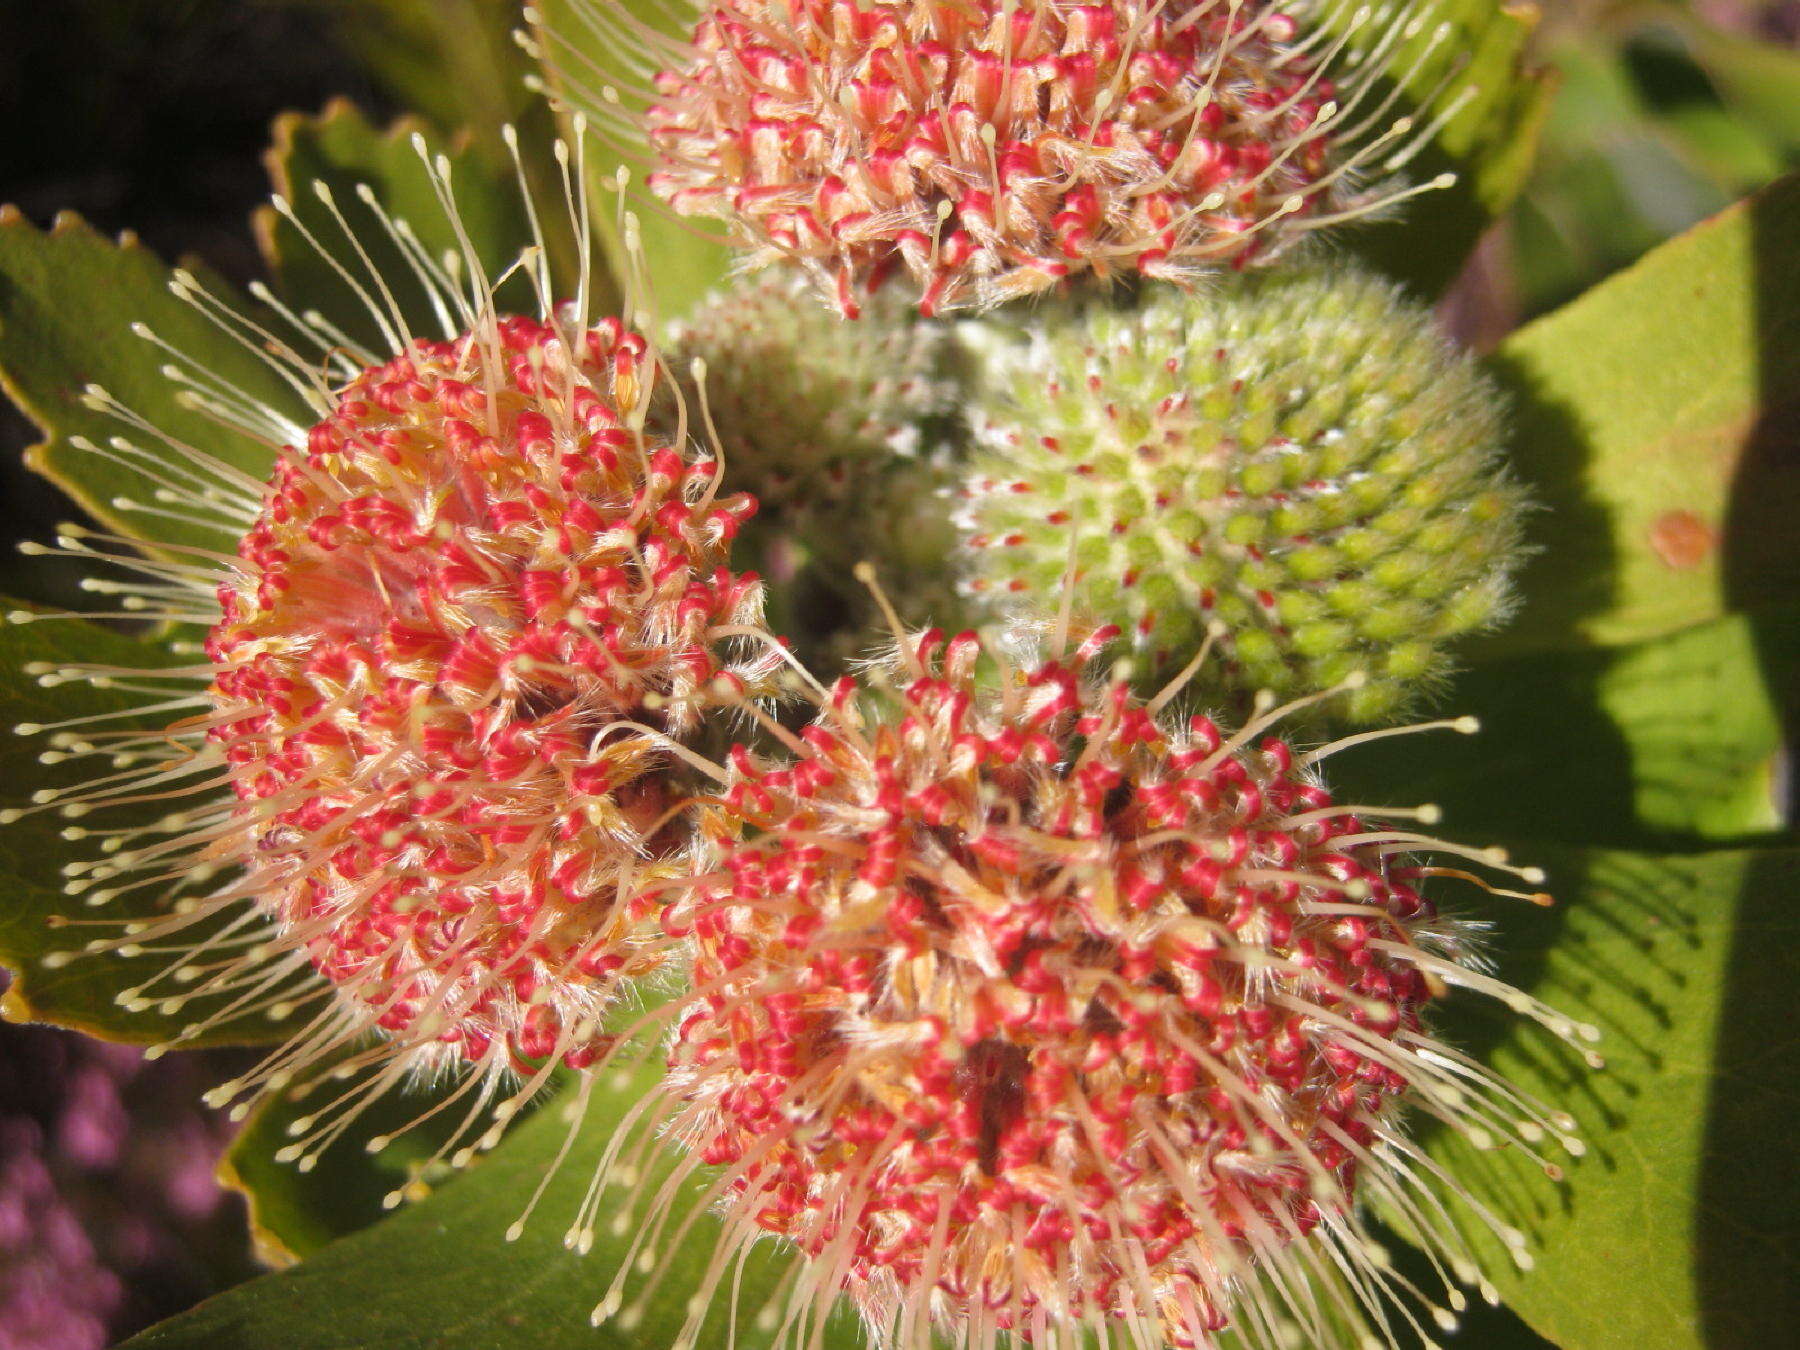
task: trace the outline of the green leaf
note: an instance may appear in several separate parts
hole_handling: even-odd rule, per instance
[[[267,162],[277,192],[287,199],[305,228],[356,276],[371,299],[381,299],[327,204],[318,198],[316,184],[323,183],[392,296],[413,336],[444,337],[443,326],[416,272],[357,193],[357,184],[367,184],[391,216],[406,222],[433,257],[461,252],[465,236],[489,279],[497,279],[533,240],[521,192],[511,168],[497,169],[464,140],[445,153],[416,120],[403,119],[384,131],[377,131],[352,104],[338,99],[317,117],[287,113],[277,120]],[[380,354],[392,350],[370,308],[292,222],[268,207],[258,213],[258,225],[279,293],[298,310],[318,310],[354,338]],[[440,202],[413,138],[424,136],[429,154],[447,153],[460,235]],[[499,291],[500,308],[535,312],[536,301],[526,276],[515,273]]]
[[[1391,738],[1333,759],[1330,776],[1341,794],[1360,800],[1427,800],[1441,805],[1458,836],[1482,845],[1497,839],[1528,839],[1589,846],[1671,849],[1738,840],[1785,829],[1782,801],[1787,753],[1782,702],[1800,679],[1800,613],[1786,610],[1749,617],[1735,616],[1630,648],[1548,653],[1487,663],[1458,678],[1446,711],[1479,716],[1482,732],[1473,738],[1441,733]]]
[[[118,930],[79,926],[51,927],[52,916],[84,920],[138,917],[158,910],[160,897],[154,888],[127,894],[96,910],[65,894],[61,867],[70,860],[97,857],[97,843],[65,840],[61,833],[70,823],[53,811],[29,811],[0,829],[0,962],[16,975],[0,1004],[0,1014],[13,1021],[47,1021],[108,1039],[144,1043],[164,1040],[210,1006],[198,998],[179,1015],[154,1009],[131,1013],[117,1003],[118,995],[163,967],[168,959],[151,954],[129,959],[110,954],[69,957],[95,937],[116,935]],[[11,735],[15,723],[54,723],[68,718],[115,712],[145,702],[145,698],[80,678],[45,689],[27,668],[76,662],[129,668],[153,668],[176,663],[164,644],[152,638],[132,638],[75,618],[0,624],[0,704],[6,721],[0,729],[0,805],[13,809],[29,808],[29,793],[49,785],[66,785],[111,771],[105,759],[85,761],[85,774],[70,765],[48,768],[37,761],[47,748],[44,737]],[[268,1023],[238,1021],[189,1042],[192,1046],[275,1039]]]
[[[423,5],[414,0],[309,0],[312,5],[332,15],[339,33],[371,76],[391,93],[396,104],[428,119],[440,137],[467,136],[486,172],[506,178],[515,172],[502,132],[507,125],[514,127],[523,150],[523,168],[545,235],[560,295],[571,295],[579,279],[572,230],[563,201],[561,179],[549,148],[557,127],[549,104],[532,93],[527,83],[536,68],[514,37],[523,20],[519,0],[439,0]],[[598,273],[587,278],[598,313],[616,310],[619,302],[611,277]]]
[[[634,1220],[616,1234],[605,1217],[617,1203],[616,1193],[603,1203],[593,1249],[585,1258],[565,1250],[560,1240],[612,1127],[646,1084],[642,1076],[627,1088],[598,1091],[557,1181],[517,1242],[502,1241],[569,1132],[564,1113],[555,1102],[518,1127],[490,1156],[422,1202],[363,1232],[332,1244],[296,1268],[242,1285],[128,1342],[122,1350],[205,1350],[274,1346],[287,1350],[627,1350],[674,1345],[687,1305],[713,1252],[720,1225],[711,1215],[699,1216],[691,1233],[673,1243],[668,1229],[657,1252],[669,1271],[635,1327],[616,1319],[591,1329],[587,1314],[605,1293],[641,1224]],[[783,1263],[770,1244],[762,1244],[744,1269],[735,1344],[749,1349],[770,1343],[752,1319],[774,1287]],[[696,1344],[699,1350],[727,1344],[726,1295],[721,1295]],[[627,1288],[627,1305],[646,1281],[635,1274]],[[691,1192],[675,1202],[683,1214],[695,1203]]]
[[[297,398],[255,352],[237,343],[168,289],[171,270],[128,235],[109,242],[72,214],[63,213],[48,232],[39,231],[12,207],[0,207],[0,386],[48,436],[26,452],[26,463],[63,487],[84,509],[122,535],[217,548],[221,539],[214,531],[158,516],[150,527],[140,513],[119,510],[113,503],[121,495],[147,501],[155,487],[141,472],[73,447],[72,438],[84,437],[104,447],[111,438],[126,435],[148,450],[161,449],[153,439],[82,403],[83,386],[96,382],[162,430],[261,479],[274,459],[269,447],[182,405],[179,386],[160,373],[171,358],[151,342],[133,335],[130,325],[142,322],[215,380],[235,386],[252,398],[290,415],[305,416]],[[225,283],[194,268],[205,288],[241,309],[246,308]]]
[[[360,1090],[382,1066],[308,1090],[293,1090],[261,1100],[237,1134],[218,1167],[221,1182],[246,1196],[252,1240],[260,1259],[279,1268],[308,1257],[335,1240],[361,1230],[383,1218],[392,1207],[386,1197],[417,1182],[433,1186],[451,1174],[448,1164],[434,1161],[436,1154],[455,1134],[470,1106],[470,1094],[456,1095],[461,1082],[413,1082],[385,1092],[359,1115],[355,1127],[318,1154],[314,1166],[303,1173],[291,1162],[277,1161],[276,1154],[293,1140],[292,1127],[331,1098]],[[395,1135],[378,1153],[364,1146],[370,1138]],[[445,1109],[414,1125],[440,1104]]]
[[[1458,177],[1455,186],[1406,202],[1396,220],[1365,228],[1351,237],[1352,251],[1427,297],[1441,292],[1455,279],[1484,228],[1510,205],[1522,189],[1532,166],[1539,131],[1553,90],[1548,79],[1527,62],[1527,50],[1538,20],[1537,7],[1503,0],[1450,0],[1431,9],[1425,29],[1405,47],[1392,68],[1408,72],[1397,108],[1426,123],[1464,90],[1475,91],[1406,170],[1413,182],[1424,182],[1449,171]],[[1449,25],[1450,35],[1428,60],[1416,61],[1439,26]],[[1435,103],[1424,103],[1448,76],[1451,82]]]
[[[530,64],[512,38],[521,18],[518,0],[438,0],[422,5],[413,0],[302,0],[331,16],[338,32],[368,72],[392,94],[396,103],[429,119],[444,134],[467,126],[489,134],[527,114],[534,101],[524,82]],[[502,152],[497,139],[490,150]]]
[[[1789,598],[1800,581],[1800,464],[1791,453],[1790,420],[1800,399],[1800,177],[1790,177],[1657,250],[1571,305],[1526,327],[1501,347],[1494,366],[1518,399],[1514,460],[1548,510],[1529,533],[1541,551],[1524,570],[1522,618],[1502,633],[1470,648],[1477,658],[1587,644],[1623,644],[1676,631],[1727,612]]]
[[[611,184],[621,167],[630,172],[634,186],[627,206],[643,218],[641,269],[650,280],[656,314],[663,320],[679,317],[727,277],[734,251],[704,238],[706,222],[697,224],[677,218],[642,187],[643,167],[649,159],[647,142],[633,130],[602,124],[589,134],[588,172],[594,213],[616,276],[627,277],[640,269],[631,265],[615,222],[620,202]],[[639,64],[647,58],[640,38],[619,35],[640,24],[684,39],[690,34],[697,12],[692,6],[657,0],[619,0],[597,6],[593,0],[538,0],[533,6],[543,18],[537,34],[546,84],[561,97],[590,108],[605,87],[616,88],[629,115],[643,104],[626,91],[643,86],[646,77]],[[610,28],[595,22],[596,12],[607,13]]]
[[[1774,139],[1790,155],[1800,150],[1800,54],[1772,42],[1746,39],[1685,15],[1681,33],[1735,112]]]
[[[1743,99],[1727,75],[1739,44],[1660,5],[1627,7],[1607,22],[1567,33],[1547,55],[1563,79],[1544,130],[1538,164],[1515,222],[1514,268],[1524,309],[1536,314],[1577,294],[1591,283],[1779,176],[1792,157],[1788,129],[1782,125],[1780,63],[1754,63],[1768,85],[1761,99]],[[1756,56],[1759,44],[1741,44]]]
[[[1505,1197],[1510,1215],[1532,1237],[1537,1269],[1518,1274],[1496,1250],[1488,1264],[1510,1306],[1563,1350],[1756,1350],[1788,1342],[1800,1239],[1800,1180],[1787,1153],[1800,1067],[1790,1001],[1800,982],[1800,911],[1791,902],[1800,877],[1800,852],[1720,852],[1689,856],[1575,852],[1539,855],[1564,903],[1551,911],[1510,911],[1496,930],[1501,973],[1559,1009],[1602,1028],[1606,1068],[1591,1072],[1566,1048],[1502,1010],[1464,1024],[1461,1043],[1517,1085],[1577,1116],[1590,1149],[1560,1193],[1527,1159],[1510,1153],[1476,1153],[1459,1140],[1438,1135],[1432,1151],[1479,1195]]]

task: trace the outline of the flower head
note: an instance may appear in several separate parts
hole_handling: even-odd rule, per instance
[[[1428,1011],[1453,983],[1494,995],[1574,1039],[1591,1033],[1479,972],[1463,930],[1420,890],[1440,870],[1413,860],[1415,850],[1456,851],[1405,826],[1437,814],[1336,803],[1314,769],[1335,746],[1302,754],[1266,733],[1287,710],[1268,709],[1233,734],[1205,717],[1171,717],[1172,686],[1148,704],[1090,668],[1104,632],[1074,655],[976,680],[982,644],[933,634],[902,643],[892,712],[865,719],[854,683],[842,681],[790,761],[735,756],[727,806],[749,826],[670,918],[691,927],[696,952],[692,991],[673,1043],[659,1124],[690,1149],[687,1166],[720,1165],[727,1254],[765,1232],[785,1237],[810,1259],[794,1299],[819,1313],[846,1292],[883,1343],[991,1346],[1002,1331],[1054,1345],[1081,1326],[1118,1325],[1136,1345],[1207,1346],[1229,1324],[1260,1346],[1285,1321],[1322,1346],[1379,1311],[1380,1291],[1399,1286],[1359,1217],[1358,1203],[1381,1200],[1394,1215],[1447,1215],[1439,1188],[1517,1248],[1522,1239],[1440,1174],[1406,1135],[1405,1108],[1417,1106],[1482,1144],[1555,1139],[1576,1151],[1570,1118],[1532,1103],[1430,1035]],[[1420,1221],[1412,1234],[1464,1282],[1480,1278],[1454,1222]]]
[[[1340,269],[1263,277],[1213,293],[1186,295],[1161,287],[1132,307],[1107,302],[1036,314],[1022,329],[995,319],[965,326],[987,360],[969,414],[976,446],[961,488],[968,591],[988,608],[1026,619],[1059,602],[1125,629],[1151,679],[1164,679],[1187,663],[1210,629],[1220,629],[1220,660],[1198,677],[1209,696],[1308,695],[1365,669],[1371,678],[1331,709],[1356,721],[1381,721],[1445,678],[1450,640],[1495,625],[1510,612],[1526,500],[1500,463],[1505,438],[1500,391],[1386,280]]]
[[[681,798],[657,735],[690,732],[722,671],[708,634],[758,614],[759,583],[724,568],[727,544],[753,502],[713,494],[714,467],[633,429],[654,378],[646,342],[611,319],[580,334],[539,319],[499,318],[488,336],[422,343],[354,378],[300,449],[285,450],[220,592],[223,614],[206,645],[215,667],[208,744],[226,761],[237,800],[232,846],[254,863],[246,880],[327,977],[389,1032],[480,1061],[498,1040],[518,1062],[586,1056],[615,980],[652,967],[662,952],[638,888],[682,843],[669,814]]]
[[[1318,0],[1120,0],[1087,5],[1031,0],[720,0],[703,5],[688,44],[637,34],[665,64],[641,121],[659,165],[649,183],[679,214],[721,217],[758,262],[787,258],[804,266],[850,316],[885,275],[905,271],[924,312],[997,305],[1079,275],[1141,274],[1188,284],[1220,268],[1272,260],[1317,229],[1405,195],[1392,179],[1360,181],[1379,162],[1387,175],[1409,158],[1410,120],[1392,118],[1378,79],[1422,23],[1412,3],[1335,15]],[[567,60],[567,95],[598,116],[618,113],[617,91],[589,88],[577,60]],[[584,5],[596,30],[611,17]]]
[[[218,418],[280,444],[266,485],[168,437],[174,468],[156,468],[163,504],[230,541],[230,553],[189,548],[170,562],[71,527],[62,551],[127,573],[93,585],[127,595],[125,611],[206,627],[198,666],[134,674],[182,716],[166,729],[110,734],[101,718],[55,731],[59,759],[109,761],[120,771],[40,795],[40,807],[82,819],[69,836],[103,840],[96,858],[72,866],[69,889],[97,908],[151,886],[170,892],[166,912],[91,944],[95,951],[174,953],[175,960],[121,996],[129,1006],[175,1012],[198,997],[211,1005],[173,1040],[189,1040],[225,1018],[309,1016],[285,1047],[212,1095],[217,1102],[316,1079],[346,1055],[377,1070],[377,1089],[418,1070],[470,1066],[478,1110],[515,1071],[530,1095],[558,1064],[583,1065],[607,1044],[601,1020],[623,982],[664,964],[657,887],[690,868],[681,747],[724,693],[737,700],[768,671],[763,648],[735,656],[760,613],[761,583],[728,567],[729,543],[755,501],[719,493],[719,462],[646,427],[661,375],[657,352],[625,324],[554,305],[542,248],[521,257],[543,300],[537,316],[501,315],[474,258],[455,271],[418,266],[444,333],[422,338],[370,301],[391,351],[365,351],[324,332],[322,357],[302,356],[306,319],[292,343],[255,328],[304,406],[285,410],[197,381],[195,398]],[[309,1159],[355,1117],[362,1089],[306,1119],[287,1157]],[[229,331],[252,325],[181,272],[174,288]],[[146,436],[156,428],[97,388],[89,399]],[[74,666],[38,671],[46,683],[127,675]],[[124,436],[107,453],[155,467],[158,456]],[[129,811],[145,798],[177,809],[147,823]],[[428,162],[447,210],[454,210],[442,167]],[[390,238],[413,237],[383,213]],[[371,276],[362,293],[389,293]]]

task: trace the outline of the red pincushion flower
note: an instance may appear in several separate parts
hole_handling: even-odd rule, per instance
[[[650,185],[681,214],[721,217],[758,263],[784,258],[802,263],[852,316],[861,293],[898,269],[911,275],[925,313],[995,304],[1040,291],[1075,273],[1139,273],[1189,284],[1214,270],[1273,259],[1315,227],[1394,199],[1392,180],[1364,188],[1356,179],[1380,148],[1386,174],[1410,156],[1394,151],[1409,129],[1372,91],[1417,18],[1412,5],[1392,14],[1343,16],[1359,40],[1349,46],[1300,23],[1322,17],[1314,0],[1118,0],[1097,4],[980,0],[721,0],[704,6],[690,43],[656,48],[665,65],[642,121],[659,163]],[[616,94],[587,90],[578,67],[564,80],[571,96],[600,116],[616,116]]]
[[[150,1054],[215,1035],[291,1029],[258,1065],[207,1095],[239,1117],[267,1093],[298,1099],[328,1083],[278,1155],[308,1167],[385,1092],[425,1070],[456,1085],[407,1126],[437,1115],[447,1137],[388,1202],[418,1193],[434,1162],[472,1159],[564,1066],[587,1066],[615,1044],[602,1020],[627,980],[665,967],[678,949],[658,923],[666,894],[695,869],[693,750],[714,714],[762,691],[778,662],[760,625],[761,583],[729,568],[729,548],[754,499],[720,492],[720,459],[692,451],[679,410],[664,426],[664,358],[617,319],[589,322],[585,278],[565,305],[540,234],[505,267],[477,254],[455,204],[450,161],[413,138],[442,219],[420,227],[463,246],[442,258],[363,186],[354,211],[318,182],[314,222],[281,196],[273,209],[362,304],[375,344],[363,346],[335,319],[253,283],[251,313],[178,270],[170,289],[274,377],[239,384],[142,324],[135,331],[166,354],[175,400],[232,433],[220,443],[173,432],[97,385],[85,396],[122,434],[73,446],[126,469],[150,501],[120,495],[111,505],[152,543],[67,525],[53,550],[100,570],[83,588],[120,597],[118,615],[179,624],[181,663],[144,668],[50,660],[29,669],[45,685],[90,681],[139,696],[102,711],[18,729],[49,736],[45,764],[68,764],[67,776],[0,820],[55,810],[93,853],[64,866],[67,892],[101,914],[56,922],[106,934],[45,956],[46,968],[106,952],[141,963],[116,1000],[132,1012],[185,1017]],[[585,231],[584,145],[555,148],[568,170],[570,229]],[[536,317],[503,316],[495,287],[536,294]],[[267,483],[239,467],[257,444],[272,448]],[[405,284],[390,284],[373,259],[396,247]],[[170,518],[185,528],[171,541],[156,528]]]
[[[353,380],[301,450],[284,451],[232,574],[219,586],[223,614],[206,647],[217,668],[209,738],[226,761],[240,805],[230,846],[251,868],[246,884],[336,988],[394,1038],[481,1061],[498,1040],[514,1061],[590,1058],[599,1015],[619,980],[655,966],[664,952],[642,882],[681,847],[665,753],[654,731],[688,732],[722,670],[710,634],[758,615],[760,584],[724,569],[725,548],[754,502],[713,496],[715,468],[636,431],[652,378],[645,341],[610,320],[581,334],[517,316],[457,341],[423,342]]]
[[[893,717],[865,723],[846,680],[790,764],[735,755],[727,806],[751,827],[670,919],[691,928],[696,950],[692,1000],[673,1043],[663,1118],[697,1163],[721,1165],[728,1248],[774,1232],[812,1259],[795,1299],[823,1308],[846,1291],[879,1336],[924,1346],[934,1325],[958,1345],[990,1346],[1000,1330],[1055,1344],[1066,1328],[1123,1320],[1134,1344],[1206,1345],[1228,1323],[1257,1339],[1277,1319],[1294,1319],[1321,1344],[1337,1344],[1319,1305],[1290,1305],[1288,1293],[1343,1263],[1342,1310],[1370,1301],[1389,1280],[1357,1218],[1356,1202],[1374,1196],[1411,1215],[1435,1182],[1402,1130],[1402,1104],[1416,1103],[1475,1137],[1565,1138],[1573,1122],[1535,1106],[1431,1039],[1422,1013],[1449,982],[1500,993],[1570,1035],[1575,1027],[1465,966],[1459,931],[1416,891],[1407,852],[1432,842],[1333,802],[1302,755],[1260,734],[1269,717],[1230,737],[1204,716],[1178,723],[1116,682],[1095,684],[1076,660],[1041,664],[985,693],[975,679],[982,648],[967,634],[942,649],[929,637],[910,656]],[[1475,1271],[1452,1223],[1415,1233],[1468,1279]]]

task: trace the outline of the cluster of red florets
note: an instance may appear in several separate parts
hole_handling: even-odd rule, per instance
[[[683,63],[660,74],[645,124],[662,164],[650,183],[678,212],[722,217],[759,259],[797,259],[829,286],[845,313],[855,314],[859,295],[898,267],[912,274],[925,312],[1000,303],[1041,290],[1074,273],[1131,271],[1181,281],[1282,248],[1288,237],[1275,225],[1329,208],[1335,191],[1327,129],[1333,86],[1296,45],[1296,23],[1271,0],[1118,0],[1105,4],[922,0],[719,0],[701,18]]]
[[[1337,809],[1283,742],[1231,740],[1204,716],[1176,723],[1136,701],[1124,684],[1089,681],[1080,661],[1039,665],[993,694],[977,688],[978,642],[970,636],[920,644],[895,717],[865,726],[848,683],[805,737],[805,754],[775,767],[738,755],[728,804],[752,828],[679,912],[694,935],[696,1000],[673,1050],[670,1092],[685,1105],[676,1128],[705,1162],[727,1166],[736,1211],[823,1259],[877,1327],[927,1312],[954,1331],[981,1319],[1026,1335],[1100,1314],[1158,1319],[1173,1344],[1196,1345],[1225,1323],[1240,1259],[1284,1246],[1350,1206],[1356,1168],[1408,1083],[1393,1055],[1433,990],[1405,951],[1441,935],[1437,918],[1354,815]]]
[[[481,1058],[498,1038],[517,1060],[588,1057],[598,1014],[618,979],[655,965],[664,949],[643,884],[683,845],[668,821],[679,796],[653,731],[687,730],[725,674],[711,630],[760,616],[760,583],[724,568],[726,545],[755,505],[748,497],[714,498],[714,467],[639,432],[654,370],[643,340],[613,320],[581,333],[519,317],[452,342],[422,342],[353,380],[301,449],[283,452],[235,571],[219,590],[223,614],[207,645],[218,670],[211,738],[227,759],[248,836],[241,850],[273,913],[335,987],[395,1036]]]

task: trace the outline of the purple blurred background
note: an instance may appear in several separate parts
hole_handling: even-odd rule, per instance
[[[100,1350],[119,1336],[173,1313],[251,1270],[241,1203],[218,1186],[213,1170],[228,1137],[222,1119],[198,1106],[199,1096],[221,1071],[210,1055],[176,1056],[148,1063],[139,1051],[51,1028],[0,1023],[0,1350]]]

